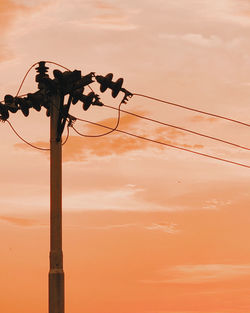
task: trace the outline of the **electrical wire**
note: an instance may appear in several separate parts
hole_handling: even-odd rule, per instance
[[[140,139],[155,143],[174,148],[180,150],[188,152],[201,156],[217,160],[236,165],[247,168],[250,168],[250,166],[247,165],[242,163],[236,162],[222,158],[217,157],[212,155],[207,154],[196,151],[181,147],[170,144],[165,143],[157,140],[152,139],[142,136],[138,135],[125,131],[118,129],[117,129],[114,131],[121,133]],[[108,129],[112,129],[112,128],[98,123],[76,118],[78,120],[95,125],[103,127]],[[82,134],[72,125],[73,130],[79,135],[84,137],[86,136]]]
[[[114,128],[109,128],[111,130],[103,134],[97,135],[85,135],[81,134],[82,136],[89,137],[101,137],[109,134],[117,130],[120,122],[120,116],[122,112],[147,120],[166,126],[172,127],[184,131],[197,135],[221,142],[230,145],[246,150],[250,150],[249,148],[218,138],[210,136],[197,132],[177,126],[169,124],[136,114],[125,110],[121,110],[121,107],[122,101],[119,105],[118,109],[107,105],[103,105],[113,109],[118,110],[118,117],[117,122]],[[138,96],[165,103],[196,112],[220,118],[246,126],[250,126],[250,125],[237,120],[236,120],[219,115],[195,109],[175,103],[138,93],[134,93],[133,96]],[[26,78],[34,66],[40,63],[36,62],[29,68],[24,77],[19,87],[17,92],[16,97],[18,96]],[[54,65],[59,66],[69,71],[70,69],[56,62],[50,61],[48,59],[45,63],[53,64]],[[29,143],[20,136],[16,132],[11,124],[10,125],[13,130],[18,136],[21,139],[26,143],[35,148],[42,149],[43,151],[43,148],[36,147]],[[67,128],[67,134],[66,139],[63,145],[67,142],[69,135],[69,125]],[[89,85],[88,87],[93,91],[93,90]],[[20,97],[25,96],[24,94]],[[6,121],[9,123],[11,122]]]
[[[111,130],[105,133],[96,135],[86,135],[82,134],[82,136],[86,137],[90,137],[94,138],[98,137],[102,137],[112,133],[113,132],[117,129],[120,123],[121,113],[121,106],[123,103],[123,101],[121,101],[117,109],[115,109],[119,111],[118,112],[117,120],[116,124],[114,128],[111,128]],[[71,118],[64,115],[66,114],[59,108],[58,108],[53,104],[52,104],[56,110],[60,113],[62,117],[66,118],[66,119],[70,125],[71,121]],[[70,126],[68,124],[67,129],[68,127],[68,132],[67,137],[69,134],[69,128]]]
[[[51,149],[47,148],[44,148],[38,147],[25,140],[24,138],[20,136],[16,130],[14,128],[11,123],[11,121],[10,123],[7,119],[6,121],[9,125],[18,138],[22,140],[23,142],[32,147],[39,150],[45,151],[49,151]]]
[[[120,109],[121,112],[134,116],[139,118],[153,122],[158,124],[170,127],[184,131],[196,135],[200,136],[217,141],[233,146],[239,148],[247,150],[250,150],[250,148],[245,147],[238,144],[233,143],[229,141],[224,140],[216,137],[210,136],[205,134],[181,127],[163,122],[147,117],[141,115],[128,111]],[[104,106],[109,108],[111,109],[118,110],[117,108],[107,105],[104,104]]]
[[[43,62],[51,64],[56,65],[67,70],[67,71],[71,71],[71,70],[64,66],[58,63],[51,61],[45,61]]]
[[[34,145],[29,142],[22,137],[20,136],[11,123],[7,119],[6,121],[9,125],[18,138],[22,140],[25,143],[33,148],[44,151],[49,151],[52,149],[48,148],[42,148]],[[65,139],[63,143],[62,144],[63,147],[67,142],[69,138],[70,133],[69,128],[69,126],[67,126],[67,134]]]
[[[13,131],[18,137],[20,139],[27,144],[32,147],[39,150],[45,151],[49,151],[51,149],[47,148],[41,148],[34,145],[27,141],[19,135],[12,125],[7,119],[6,121],[9,125]],[[40,63],[38,62],[37,62],[30,66],[30,67],[25,74],[23,78],[16,94],[16,96],[17,98],[19,94],[28,75],[33,68],[34,67]],[[63,68],[70,71],[69,69],[58,63],[50,61],[45,61],[43,62],[53,64]],[[69,127],[67,127],[67,133],[65,141],[61,144],[64,145],[67,143],[69,136]],[[24,94],[19,97],[23,97],[27,95],[28,94]],[[0,101],[1,103],[5,101]]]
[[[88,87],[93,93],[94,91],[94,90],[89,84]]]
[[[93,138],[102,137],[112,133],[117,130],[118,127],[120,123],[121,111],[121,106],[123,102],[121,101],[117,110],[118,110],[118,114],[117,121],[115,127],[111,128],[110,126],[109,129],[111,129],[111,130],[105,133],[96,135],[92,135],[80,134],[82,135],[80,136]],[[79,118],[77,118],[77,120],[84,121],[86,120],[82,120]],[[74,128],[72,125],[71,127],[74,129]]]
[[[225,120],[236,123],[246,126],[250,127],[250,124],[245,123],[238,120],[237,120],[220,115],[215,114],[192,108],[190,107],[175,103],[160,99],[142,94],[136,93],[134,93],[133,96],[137,96],[146,98],[160,102],[172,105],[173,106],[180,107],[180,108],[196,112],[207,115]]]
[[[240,124],[246,126],[250,127],[250,124],[245,123],[238,120],[237,120],[220,115],[219,115],[212,113],[203,111],[179,104],[157,98],[142,94],[137,93],[133,93],[133,96],[137,96],[147,98],[156,101],[172,105],[178,107],[188,110],[189,110],[203,114],[205,114],[211,116],[229,121]],[[16,97],[18,96],[21,89],[24,83],[24,82],[32,68],[38,64],[40,63],[38,62],[36,62],[29,68],[24,77],[17,92]],[[56,62],[46,60],[45,63],[53,64],[54,65],[59,66],[69,71],[70,71],[70,69]],[[88,87],[93,91],[93,90],[89,85]]]
[[[32,69],[34,67],[40,63],[38,62],[37,62],[32,65],[30,67],[24,76],[19,87],[17,92],[16,97],[18,96],[25,81],[28,75]],[[69,71],[71,70],[66,67],[58,63],[51,61],[43,61],[43,62],[59,66]]]
[[[63,147],[67,142],[69,138],[70,132],[70,128],[68,124],[67,126],[67,134],[65,139],[63,143],[62,144]]]
[[[25,81],[28,75],[32,69],[32,68],[38,64],[40,63],[38,62],[37,62],[32,65],[30,67],[26,73],[23,78],[16,94],[16,98],[18,96]]]

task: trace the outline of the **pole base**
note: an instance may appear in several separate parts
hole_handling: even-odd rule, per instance
[[[49,313],[64,313],[64,273],[62,269],[53,269],[55,270],[50,270],[49,275]]]

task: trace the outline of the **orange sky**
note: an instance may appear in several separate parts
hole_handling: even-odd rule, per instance
[[[63,207],[64,215],[63,242],[66,283],[66,313],[248,313],[250,309],[250,251],[248,240],[250,235],[249,188],[249,170],[147,142],[118,133],[99,138],[81,138],[72,131],[70,139],[63,149]],[[250,91],[249,64],[250,3],[246,0],[178,0],[117,1],[45,0],[0,0],[0,98],[9,93],[14,95],[27,69],[36,61],[51,60],[86,73],[93,71],[99,74],[114,73],[114,78],[124,77],[124,86],[128,90],[170,100],[199,109],[235,118],[249,123],[248,112]],[[41,313],[47,311],[47,286],[49,239],[49,153],[34,150],[22,143],[5,123],[0,125],[1,150],[0,215],[1,256],[0,267],[0,312]],[[249,141],[246,127],[210,118],[142,98],[133,97],[123,109],[247,146]],[[120,129],[198,151],[250,165],[248,152],[233,147],[122,114]],[[49,118],[42,112],[32,112],[27,119],[19,112],[9,119],[24,138],[40,146],[47,146],[49,138]],[[103,107],[92,107],[85,113],[77,103],[70,113],[111,126],[116,124],[116,111]],[[75,127],[86,134],[102,133],[103,129],[78,122]],[[34,69],[27,79],[21,93],[36,90]],[[120,98],[113,100],[108,91],[102,98],[106,104],[118,105]],[[98,86],[93,84],[93,88],[98,92]]]

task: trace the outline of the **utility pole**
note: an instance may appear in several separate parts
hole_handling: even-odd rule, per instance
[[[58,133],[57,134],[58,126],[58,121],[60,117],[60,112],[61,96],[58,94],[52,95],[50,113],[50,259],[49,282],[49,313],[64,313],[64,278],[63,263],[62,240],[62,143],[61,138],[57,141]]]
[[[54,79],[51,79],[47,73],[49,68],[45,66],[46,61],[41,61],[34,64],[30,69],[38,63],[36,81],[38,84],[38,91],[34,93],[29,93],[24,96],[18,96],[6,95],[0,103],[0,121],[7,121],[11,113],[15,113],[20,110],[26,118],[29,114],[29,110],[34,109],[38,111],[43,107],[47,110],[46,114],[50,119],[50,253],[49,258],[50,260],[48,292],[49,296],[49,313],[64,313],[65,308],[64,285],[63,255],[62,248],[62,142],[61,137],[67,122],[69,128],[76,119],[70,115],[69,111],[71,104],[75,105],[78,101],[82,102],[84,111],[88,110],[91,105],[98,106],[103,106],[98,95],[92,91],[87,95],[83,94],[85,87],[94,82],[94,78],[100,85],[100,91],[103,92],[108,88],[112,90],[112,97],[115,98],[121,90],[124,94],[122,103],[126,103],[132,94],[122,87],[123,79],[119,78],[116,82],[112,82],[113,74],[110,73],[105,76],[97,76],[92,72],[84,76],[81,75],[81,71],[76,70],[72,71],[68,70],[64,72],[57,70],[53,70]],[[64,99],[67,94],[68,98],[67,104],[64,104]],[[48,63],[57,64],[53,62],[46,62]]]

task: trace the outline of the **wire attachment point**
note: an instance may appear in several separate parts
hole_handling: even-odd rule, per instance
[[[77,118],[69,114],[68,115],[68,119],[69,119],[68,123],[68,127],[73,127],[73,126],[75,123],[77,119]]]
[[[129,99],[133,97],[133,94],[127,90],[123,88],[122,87],[121,91],[124,92],[124,96],[122,102],[124,104],[128,104],[126,103],[130,100]]]

